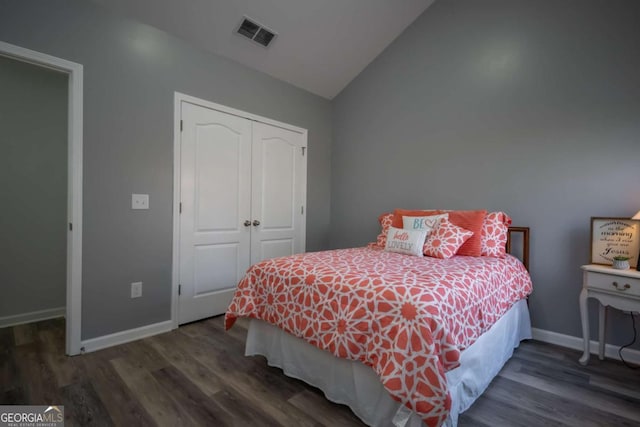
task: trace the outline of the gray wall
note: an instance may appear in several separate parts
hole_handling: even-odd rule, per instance
[[[331,105],[328,101],[223,58],[204,53],[165,33],[136,22],[119,18],[93,3],[79,0],[59,1],[1,1],[0,6],[0,40],[84,64],[84,198],[82,328],[82,340],[170,319],[172,243],[172,195],[173,97],[177,91],[309,129],[307,228],[307,250],[325,249],[328,245],[330,173]],[[133,212],[130,208],[131,193],[149,193],[151,210]],[[143,298],[130,299],[130,282],[144,281]]]
[[[0,281],[2,293],[0,300],[0,317],[66,307],[66,283],[67,123],[67,75],[0,56],[0,207]]]
[[[514,224],[532,227],[531,272],[535,287],[530,303],[533,327],[581,337],[578,297],[581,286],[580,265],[589,262],[590,216],[631,217],[640,207],[640,1],[440,0],[428,9],[334,100],[331,206],[331,245],[338,248],[373,242],[378,231],[376,215],[397,207],[505,210],[514,218]],[[610,342],[621,343],[633,337],[629,317],[610,309],[609,320]],[[597,328],[592,314],[592,331]]]

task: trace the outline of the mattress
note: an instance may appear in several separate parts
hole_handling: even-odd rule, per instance
[[[247,337],[245,355],[249,356],[260,355],[265,357],[269,365],[279,367],[288,376],[302,380],[322,390],[328,400],[348,406],[366,425],[378,427],[420,427],[424,425],[420,416],[392,398],[382,384],[374,371],[360,362],[339,358],[308,343],[264,321],[251,319]],[[528,308],[525,299],[516,303],[486,332],[461,354],[460,366],[446,373],[447,384],[452,401],[451,410],[443,425],[456,427],[459,414],[466,410],[484,391],[522,340],[531,338],[531,328]]]

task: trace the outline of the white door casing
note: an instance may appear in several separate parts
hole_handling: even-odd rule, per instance
[[[183,128],[181,150],[181,195],[182,211],[180,217],[180,299],[179,322],[181,324],[224,312],[232,297],[235,286],[249,266],[250,258],[250,227],[243,224],[250,220],[251,122],[245,119],[185,102],[182,107]]]
[[[237,285],[250,265],[264,259],[305,251],[306,157],[306,130],[297,128],[181,94],[176,93],[176,133],[174,182],[176,207],[174,211],[174,287],[177,291],[172,300],[174,326],[225,312]]]
[[[0,55],[39,66],[59,71],[68,75],[68,122],[67,126],[68,152],[67,216],[68,220],[67,243],[66,302],[66,331],[65,354],[70,355],[79,354],[83,348],[81,323],[82,279],[82,246],[83,212],[82,208],[83,168],[83,65],[56,57],[0,41]]]

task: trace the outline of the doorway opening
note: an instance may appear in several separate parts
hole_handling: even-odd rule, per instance
[[[67,266],[62,276],[65,282],[66,294],[64,306],[28,311],[26,315],[13,313],[8,316],[3,316],[4,326],[58,316],[63,312],[66,319],[66,333],[65,352],[70,356],[81,352],[81,275],[82,241],[82,115],[83,69],[82,65],[0,41],[0,55],[6,61],[18,61],[21,66],[25,63],[62,73],[66,76],[66,113],[59,116],[66,122],[60,126],[67,132],[63,136],[67,142],[62,147],[66,152],[55,154],[67,159],[65,170],[47,170],[47,155],[40,154],[42,161],[40,171],[38,162],[29,162],[30,171],[21,170],[19,165],[12,166],[17,187],[29,180],[48,179],[38,174],[50,174],[51,184],[55,181],[62,181],[56,190],[51,190],[67,200],[60,201],[60,218],[56,218],[56,214],[40,216],[59,222],[62,229],[56,239],[61,239],[60,249],[66,252],[66,257],[59,255],[60,262],[64,262]],[[46,199],[46,192],[40,194],[36,200],[29,200],[29,187],[25,185],[25,193],[18,191],[12,192],[28,202],[21,205],[25,212],[24,221],[29,221],[29,215],[38,209],[46,213],[49,205],[55,202]],[[20,270],[26,272],[38,269],[39,262],[56,260],[35,259],[39,255],[33,250],[34,258],[25,257],[15,269],[14,277],[21,277]],[[32,132],[43,124],[25,121],[23,130],[17,129],[14,122],[14,134],[27,135],[31,132],[31,137],[43,139],[42,143],[46,144],[46,136]],[[36,145],[21,147],[14,143],[14,151],[23,150],[20,159],[24,159],[31,154],[36,156]],[[31,237],[25,242],[19,242],[24,246],[31,244],[35,249],[40,243],[37,238]],[[8,249],[16,252],[20,249],[16,246]],[[23,283],[20,291],[24,292],[27,284]],[[38,294],[30,291],[31,296],[35,298]],[[30,253],[26,248],[20,252]],[[66,237],[61,233],[65,229]],[[57,254],[51,257],[58,259]]]

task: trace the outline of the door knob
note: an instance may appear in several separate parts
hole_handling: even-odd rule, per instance
[[[251,225],[251,221],[249,220],[245,220],[244,225],[245,227],[249,227]]]
[[[253,226],[258,226],[260,225],[260,221],[258,220],[254,220],[253,222]]]

